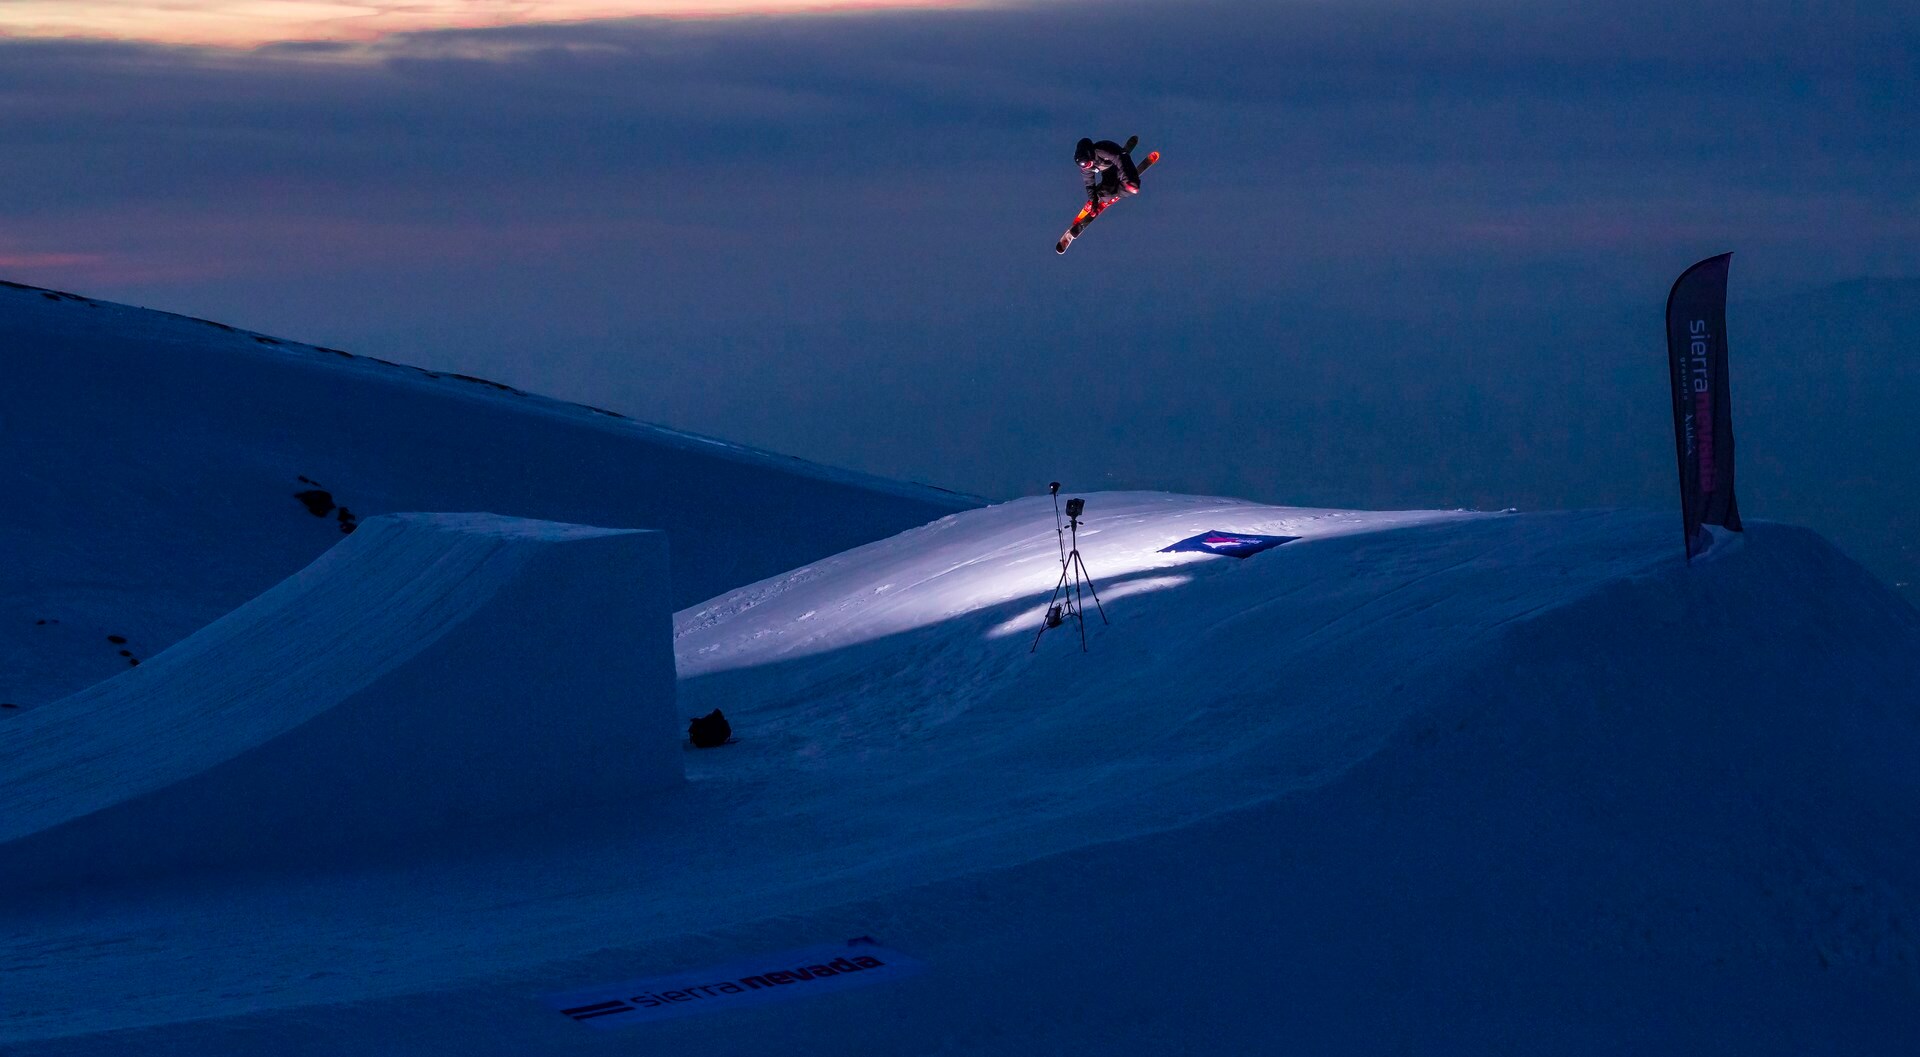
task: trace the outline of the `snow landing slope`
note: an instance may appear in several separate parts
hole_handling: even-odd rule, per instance
[[[371,519],[306,569],[137,668],[10,722],[0,744],[0,871],[17,887],[67,887],[100,877],[123,880],[209,865],[244,868],[324,864],[387,842],[429,840],[457,824],[475,842],[491,827],[539,825],[554,814],[633,802],[683,779],[669,626],[666,539],[658,532],[597,529],[485,515],[387,515]]]
[[[630,421],[613,413],[533,396],[481,379],[431,372],[237,330],[226,325],[0,283],[0,495],[7,499],[0,541],[0,705],[31,707],[90,685],[158,652],[300,569],[368,515],[419,511],[478,511],[603,527],[667,531],[677,607],[977,503],[940,490],[885,481]]]
[[[1113,622],[1091,627],[1091,653],[1061,630],[1027,651],[1059,559],[1047,498],[965,512],[717,597],[676,617],[683,711],[725,707],[740,743],[686,756],[689,782],[673,791],[479,852],[449,842],[407,858],[342,856],[325,871],[194,878],[70,899],[17,898],[0,905],[1,1043],[11,1054],[957,1053],[962,1054],[1375,1053],[1900,1053],[1920,1034],[1920,855],[1910,838],[1920,824],[1920,615],[1811,532],[1761,522],[1690,568],[1678,561],[1670,516],[1615,512],[1520,515],[1322,512],[1140,493],[1090,495],[1082,548]],[[917,978],[823,997],[598,1033],[545,1007],[542,996],[868,934],[928,965]],[[1245,562],[1156,550],[1204,529],[1303,536]]]

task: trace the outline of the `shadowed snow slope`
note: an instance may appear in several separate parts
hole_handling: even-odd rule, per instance
[[[289,576],[342,537],[342,530],[373,514],[476,509],[570,523],[663,530],[669,534],[676,608],[976,503],[935,489],[884,481],[630,421],[607,412],[524,394],[483,380],[435,373],[235,330],[224,325],[0,283],[0,557],[0,719],[76,691],[143,660]]]
[[[337,860],[393,838],[525,819],[646,794],[682,780],[663,535],[479,515],[391,515],[372,519],[311,566],[138,668],[14,720],[0,737],[0,871],[15,885],[69,884],[80,878],[124,878],[189,865],[258,865]]]
[[[1902,1053],[1920,1033],[1920,855],[1910,837],[1920,826],[1920,615],[1811,532],[1760,522],[1687,568],[1669,516],[1614,512],[1520,515],[1340,512],[1139,493],[1091,495],[1080,543],[1113,623],[1089,627],[1090,653],[1064,628],[1028,648],[1060,559],[1045,497],[965,512],[724,595],[676,616],[682,711],[726,708],[740,742],[686,757],[688,782],[560,830],[304,871],[10,900],[0,907],[1,1043],[12,1054],[616,1054],[1702,1053]],[[910,981],[600,1033],[544,1007],[541,995],[705,966],[868,934],[929,966]],[[1303,536],[1244,562],[1156,550],[1204,529]]]

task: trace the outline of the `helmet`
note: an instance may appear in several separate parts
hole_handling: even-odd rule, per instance
[[[1081,138],[1076,146],[1075,151],[1075,161],[1083,169],[1090,167],[1094,163],[1095,155],[1093,141],[1089,138]]]

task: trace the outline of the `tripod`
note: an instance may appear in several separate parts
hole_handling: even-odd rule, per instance
[[[1077,531],[1085,500],[1077,498],[1069,499],[1067,506],[1067,529],[1061,529],[1057,493],[1060,485],[1056,482],[1051,485],[1056,511],[1056,533],[1060,548],[1062,572],[1049,598],[1043,622],[1030,648],[1030,653],[1035,652],[1045,631],[1073,620],[1078,623],[1083,653],[1088,650],[1084,620],[1084,594],[1092,596],[1103,624],[1108,624],[1090,573],[1086,569],[1077,546]],[[1071,532],[1072,548],[1067,549],[1068,532]]]

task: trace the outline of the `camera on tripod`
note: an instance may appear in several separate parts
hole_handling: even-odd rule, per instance
[[[1107,622],[1097,591],[1081,557],[1077,541],[1077,532],[1085,505],[1084,498],[1069,498],[1065,506],[1067,521],[1063,527],[1060,522],[1058,493],[1060,482],[1050,482],[1049,492],[1054,498],[1056,521],[1056,534],[1059,542],[1061,573],[1049,598],[1041,626],[1029,651],[1034,652],[1046,630],[1059,627],[1071,620],[1077,623],[1083,652],[1087,649],[1083,603],[1084,596],[1091,596],[1103,623]],[[1070,533],[1073,546],[1067,548]]]

